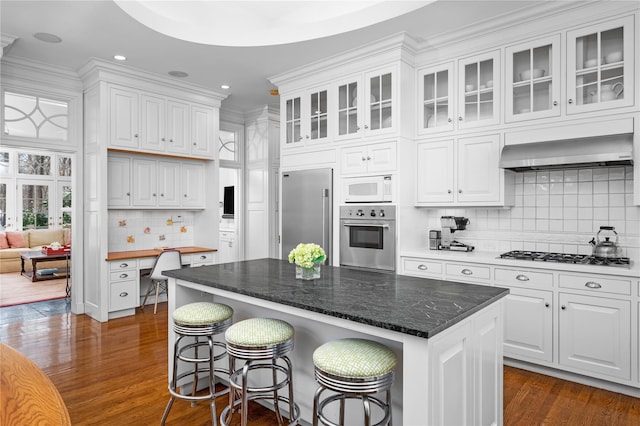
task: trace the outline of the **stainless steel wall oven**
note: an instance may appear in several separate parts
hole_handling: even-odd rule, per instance
[[[340,265],[345,266],[388,271],[395,271],[396,249],[396,207],[391,205],[368,205],[364,206],[340,206]]]

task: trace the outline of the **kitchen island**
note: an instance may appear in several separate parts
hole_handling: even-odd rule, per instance
[[[279,259],[259,259],[247,261],[169,271],[169,313],[184,304],[199,301],[214,301],[228,304],[234,308],[234,321],[259,316],[279,318],[289,322],[296,328],[295,347],[291,357],[294,367],[294,385],[296,401],[300,406],[303,420],[310,421],[313,396],[316,385],[313,375],[312,352],[326,341],[344,337],[364,337],[386,344],[398,354],[399,362],[393,392],[394,423],[407,425],[450,424],[502,424],[502,298],[508,294],[507,289],[411,277],[379,272],[324,266],[320,280],[305,281],[295,280],[295,266]],[[169,318],[169,360],[172,360],[174,336]]]

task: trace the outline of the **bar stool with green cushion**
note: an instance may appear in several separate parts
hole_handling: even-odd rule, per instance
[[[175,341],[174,348],[173,373],[168,389],[171,395],[161,421],[164,426],[175,398],[190,401],[193,407],[197,401],[209,400],[213,426],[217,425],[217,416],[215,402],[215,398],[230,391],[228,387],[216,393],[215,388],[215,373],[229,374],[229,370],[225,367],[215,367],[214,363],[226,356],[226,345],[222,342],[214,341],[212,337],[226,331],[232,325],[233,309],[226,305],[218,303],[202,302],[197,302],[181,306],[173,312],[174,331],[178,336]],[[204,373],[208,374],[208,393],[196,395],[199,375]],[[182,373],[178,373],[179,361],[193,366]],[[192,384],[191,395],[186,394],[182,389]],[[200,347],[207,347],[206,353],[199,353]],[[182,344],[183,338],[188,338],[186,342]],[[217,346],[218,354],[214,353]],[[206,368],[200,365],[206,363]]]
[[[294,327],[282,320],[267,318],[252,318],[235,323],[225,332],[226,348],[229,360],[230,381],[229,404],[223,411],[221,415],[221,424],[226,426],[231,422],[234,412],[240,409],[241,415],[241,425],[246,426],[248,422],[248,402],[252,400],[271,400],[273,404],[279,426],[285,424],[279,406],[279,401],[288,404],[289,414],[289,425],[296,424],[300,417],[300,409],[294,401],[292,375],[292,365],[287,355],[293,348]],[[272,375],[272,383],[264,386],[248,385],[248,378],[249,372],[261,369],[270,370]],[[279,396],[279,390],[288,387],[288,396]],[[236,370],[236,360],[245,361],[244,365]]]
[[[393,383],[397,358],[394,352],[385,345],[369,340],[353,338],[345,338],[325,343],[316,349],[313,354],[315,377],[320,386],[315,393],[313,413],[313,425],[317,426],[319,422],[331,426],[344,425],[345,399],[362,399],[364,412],[364,425],[371,426],[371,402],[382,410],[382,417],[375,425],[392,425],[391,388]],[[335,423],[326,416],[323,411],[327,405],[336,401],[340,401],[339,422]],[[321,395],[325,390],[334,391],[333,395],[321,400]],[[386,398],[384,402],[373,395],[386,391]]]

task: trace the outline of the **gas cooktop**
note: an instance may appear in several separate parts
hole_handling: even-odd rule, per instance
[[[576,254],[530,251],[513,250],[502,254],[498,258],[520,260],[525,260],[560,263],[582,264],[606,266],[613,266],[630,268],[630,259],[626,257],[607,258],[597,257],[592,255]]]

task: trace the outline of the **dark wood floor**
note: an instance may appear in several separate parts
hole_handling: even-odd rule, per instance
[[[150,308],[133,316],[100,323],[86,316],[64,313],[42,318],[0,324],[0,340],[26,355],[42,368],[59,390],[67,406],[74,425],[146,425],[159,423],[168,398],[167,389],[167,303],[159,304],[157,316]],[[504,425],[640,425],[640,399],[630,397],[505,366],[504,381]],[[210,425],[208,405],[202,404],[192,408],[187,402],[176,401],[166,424],[173,425]],[[275,424],[275,417],[267,410],[254,404],[251,410],[251,424],[261,426]],[[221,397],[218,402],[219,411],[226,404],[226,398]],[[234,424],[239,420],[237,415]]]

